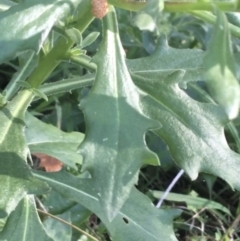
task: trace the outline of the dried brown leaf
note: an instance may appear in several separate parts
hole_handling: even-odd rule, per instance
[[[63,165],[64,164],[57,159],[51,156],[41,153],[34,153],[33,155],[40,159],[39,167],[41,168],[42,166],[46,171],[47,172],[56,172],[61,170]]]

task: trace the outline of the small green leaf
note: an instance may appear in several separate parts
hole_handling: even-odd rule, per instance
[[[66,26],[65,22],[61,21],[57,21],[53,27],[52,29],[57,33],[62,36],[66,38],[67,40],[66,30],[65,32]]]
[[[21,80],[17,81],[17,84],[21,86],[26,88],[27,89],[31,89],[32,88],[30,84],[29,83],[25,81],[19,81]]]
[[[145,30],[154,31],[155,27],[156,27],[155,22],[153,18],[153,17],[148,14],[144,12],[140,12],[142,13],[138,13],[136,17],[135,17],[133,21],[133,25],[137,27],[141,30]]]
[[[86,51],[82,50],[79,46],[77,46],[73,48],[69,51],[71,56],[73,55],[78,56],[84,54],[85,54]]]
[[[46,241],[54,241],[46,233],[38,215],[36,210],[34,198],[31,196],[26,196],[19,204],[14,212],[11,213],[3,230],[0,234],[0,240],[3,241],[5,240],[10,241]]]
[[[224,14],[217,9],[217,20],[214,29],[212,38],[209,44],[207,53],[203,61],[203,66],[206,72],[207,81],[206,82],[209,90],[214,100],[222,106],[225,110],[230,120],[231,119],[235,118],[238,114],[240,106],[240,87],[238,81],[236,77],[236,68],[232,51],[229,31],[228,26],[228,22]]]
[[[80,46],[81,46],[82,42],[82,36],[81,32],[77,29],[73,27],[69,29],[67,29],[65,30],[67,35],[71,38],[73,42]]]
[[[31,89],[35,95],[45,100],[46,101],[48,101],[48,97],[42,92],[40,90],[33,88],[35,89]]]
[[[91,32],[87,37],[83,39],[81,47],[84,48],[92,44],[98,37],[100,33],[98,32]]]

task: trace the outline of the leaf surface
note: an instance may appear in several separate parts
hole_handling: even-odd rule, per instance
[[[3,230],[0,234],[0,240],[3,241],[7,240],[8,241],[28,241],[32,240],[39,241],[53,241],[46,233],[36,211],[35,203],[34,202],[34,198],[31,196],[26,196],[19,204],[14,212],[12,212],[8,219],[8,220]]]
[[[76,163],[82,164],[82,157],[77,153],[77,149],[84,137],[83,133],[76,132],[68,133],[64,132],[53,126],[45,123],[32,116],[31,114],[27,113],[26,116],[26,125],[27,127],[25,132],[26,136],[26,140],[32,154],[33,153],[43,153],[56,158],[72,168],[76,169]]]
[[[7,59],[13,58],[17,56],[19,52],[27,50],[33,50],[38,52],[46,39],[50,31],[55,23],[62,18],[67,16],[74,10],[77,5],[82,0],[24,0],[23,2],[13,6],[7,10],[0,13],[0,23],[1,21],[0,30],[1,33],[0,38],[0,63]]]
[[[199,172],[206,172],[220,177],[225,180],[233,187],[240,190],[240,184],[239,175],[240,169],[239,165],[240,161],[240,156],[229,148],[224,133],[224,125],[228,122],[228,118],[223,109],[219,106],[212,104],[201,103],[194,100],[187,95],[183,90],[179,88],[179,84],[185,72],[181,70],[173,72],[165,71],[161,71],[149,74],[149,69],[146,73],[142,72],[141,75],[135,76],[135,82],[142,90],[146,91],[149,95],[144,97],[145,105],[145,112],[152,118],[157,119],[163,127],[155,131],[168,145],[172,156],[179,166],[184,169],[191,179],[196,179]]]
[[[149,199],[134,188],[132,190],[129,197],[126,201],[121,209],[117,214],[113,221],[109,222],[108,218],[105,213],[98,198],[98,196],[91,179],[83,179],[75,177],[65,171],[54,173],[46,173],[38,171],[34,171],[34,175],[41,180],[47,182],[52,188],[63,196],[71,199],[82,204],[84,206],[89,209],[97,215],[105,225],[110,232],[112,240],[117,241],[124,241],[128,240],[135,241],[157,241],[162,240],[175,241],[177,240],[174,234],[172,226],[172,219],[176,216],[180,214],[179,210],[159,210],[154,207]]]
[[[224,13],[223,13],[218,10],[217,13],[217,20],[214,28],[213,35],[209,44],[207,52],[203,62],[203,66],[206,72],[206,76],[207,78],[206,82],[211,95],[212,95],[213,99],[223,107],[230,119],[236,118],[238,114],[240,106],[240,87],[236,75],[237,73],[233,55],[228,26],[228,22]]]
[[[63,223],[53,218],[48,218],[48,219],[43,222],[45,223],[43,223],[47,233],[54,241],[71,241],[72,233],[72,229],[70,226]],[[65,212],[60,215],[56,215],[57,217],[62,219],[68,222],[69,223],[71,223],[71,213],[69,212]]]
[[[20,200],[28,193],[33,194],[42,193],[48,190],[47,184],[40,182],[33,177],[29,168],[26,162],[26,159],[28,151],[24,136],[23,129],[25,125],[24,120],[24,115],[29,103],[31,100],[32,93],[28,91],[22,91],[9,103],[2,109],[0,111],[0,151],[0,200],[0,218],[4,218],[5,216],[9,215],[11,211],[15,209]]]
[[[147,148],[144,139],[145,132],[151,128],[158,127],[158,123],[148,118],[143,114],[141,104],[139,103],[141,92],[137,89],[133,83],[125,63],[124,54],[119,37],[115,13],[112,10],[103,21],[104,25],[104,39],[98,52],[93,61],[97,64],[98,68],[95,82],[90,93],[80,104],[85,116],[87,129],[84,141],[80,147],[80,152],[84,158],[84,169],[89,171],[92,177],[100,201],[110,220],[112,220],[128,197],[131,189],[137,181],[139,168],[144,164],[149,164],[158,165],[158,161],[156,155]]]
[[[163,70],[168,70],[170,71],[182,69],[186,71],[180,84],[182,88],[186,88],[186,83],[189,81],[198,81],[204,79],[204,74],[202,65],[202,61],[204,56],[204,52],[200,50],[196,49],[176,49],[169,46],[165,37],[161,37],[154,53],[150,56],[132,60],[127,60],[128,70],[132,73],[141,75],[141,72],[145,74],[149,73],[149,74]]]

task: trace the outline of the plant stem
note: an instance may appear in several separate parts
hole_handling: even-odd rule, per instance
[[[136,12],[139,11],[144,8],[145,5],[146,7],[146,2],[140,2],[139,0],[139,2],[132,0],[134,1],[129,0],[131,1],[125,0],[108,0],[108,4],[109,3],[117,7],[127,10]]]
[[[191,11],[190,13],[195,16],[203,20],[212,24],[215,24],[216,20],[216,16],[209,12],[205,11]],[[240,38],[240,28],[230,23],[228,23],[228,26],[231,33],[233,35],[236,37]]]
[[[203,1],[205,2],[197,1],[165,1],[164,4],[164,10],[168,12],[187,12],[196,10],[211,11],[213,10],[213,4],[221,10],[226,12],[231,11],[236,11],[240,10],[240,5],[239,7],[238,1],[214,1],[216,2],[208,1]],[[145,7],[147,3],[142,1],[126,0],[108,0],[109,3],[117,7],[136,12],[141,10]]]
[[[237,214],[239,215],[235,218],[234,222],[233,222],[225,233],[220,240],[221,241],[229,240],[228,236],[230,236],[231,232],[234,232],[232,231],[236,228],[240,221],[240,214]]]
[[[38,209],[37,210],[38,212],[51,217],[71,227],[81,233],[85,235],[89,238],[95,241],[99,241],[99,240],[83,230],[72,224],[56,216],[42,210]]]
[[[28,79],[28,83],[30,84],[32,88],[38,88],[46,79],[58,65],[67,53],[74,43],[73,42],[70,38],[60,37],[60,38],[56,44],[46,56],[44,56],[40,59],[38,67],[36,68]],[[80,17],[79,17],[75,26],[74,27],[78,29],[81,32],[83,32],[91,22],[93,19],[93,17],[91,13],[91,5],[90,1],[86,0],[81,3],[79,9],[81,9],[80,13]]]
[[[91,58],[89,56],[85,55],[81,55],[77,56],[75,55],[71,55],[71,53],[67,55],[66,58],[67,61],[71,61],[71,62],[76,64],[79,65],[80,65],[91,71],[95,72],[97,68],[96,64],[92,62],[91,63]]]
[[[165,2],[164,6],[164,10],[170,12],[187,12],[196,10],[203,11],[211,11],[215,8],[212,7],[215,6],[221,10],[226,12],[231,11],[236,11],[237,9],[237,2],[235,1],[213,2],[212,1],[206,2],[202,2],[184,1],[178,1],[174,2]]]
[[[174,1],[176,2],[165,1],[164,4],[164,11],[169,12],[185,12],[190,13],[203,20],[212,24],[214,24],[216,20],[216,17],[210,12],[214,9],[213,7],[215,6],[221,10],[226,12],[235,11],[240,11],[240,2],[236,1],[215,2],[209,1],[205,2],[189,1]],[[146,6],[146,2],[138,2],[123,0],[108,0],[109,2],[110,3],[120,8],[126,9],[132,11],[136,11],[136,12],[141,10]],[[230,23],[228,23],[231,34],[235,36],[236,37],[240,38],[240,28]]]
[[[20,81],[26,70],[30,64],[33,58],[35,53],[33,52],[32,52],[25,64],[21,70],[17,75],[14,75],[14,76],[8,84],[5,89],[6,93],[6,95],[5,97],[7,101],[9,101],[17,91],[20,87],[20,85],[17,85],[17,82]]]
[[[94,82],[95,76],[94,74],[90,74],[88,75],[82,76],[64,80],[58,81],[53,83],[45,84],[41,86],[40,85],[39,91],[43,92],[44,94],[48,96],[56,94],[58,94],[84,87],[91,86]],[[40,98],[36,96],[35,100]]]

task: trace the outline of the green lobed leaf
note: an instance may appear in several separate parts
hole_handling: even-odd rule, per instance
[[[38,52],[43,44],[53,26],[56,22],[64,17],[69,15],[76,7],[82,0],[64,0],[66,1],[58,0],[25,0],[18,4],[13,6],[7,10],[0,13],[0,23],[1,21],[0,30],[1,34],[0,39],[0,46],[1,50],[0,55],[0,63],[7,59],[13,58],[17,56],[20,52],[27,50],[33,50]]]
[[[168,145],[172,156],[179,166],[184,169],[191,179],[196,179],[199,172],[204,172],[218,176],[227,181],[233,187],[240,190],[240,182],[239,178],[240,166],[240,156],[229,148],[224,133],[224,125],[228,122],[228,118],[222,108],[216,105],[197,102],[188,96],[183,90],[179,88],[179,84],[184,74],[183,70],[172,72],[166,71],[152,72],[143,70],[140,76],[135,75],[135,82],[137,86],[149,94],[142,99],[145,103],[145,112],[152,118],[157,119],[163,127],[155,131]]]
[[[46,192],[49,189],[45,183],[40,182],[33,177],[26,161],[28,150],[25,140],[23,130],[25,126],[24,120],[24,116],[26,109],[32,98],[32,93],[26,90],[21,92],[0,111],[0,131],[1,135],[0,138],[0,188],[0,218],[3,218],[9,215],[11,211],[15,209],[20,200],[27,194],[33,194]]]
[[[84,135],[78,132],[66,133],[51,125],[43,122],[32,116],[31,114],[27,113],[26,116],[26,125],[27,127],[25,132],[26,136],[26,140],[31,153],[43,153],[49,155],[58,159],[67,165],[75,169],[76,169],[76,163],[82,164],[82,157],[77,153],[77,149],[84,137]]]
[[[139,74],[140,76],[142,72],[146,74],[147,73],[152,73],[157,72],[163,70],[167,70],[172,71],[181,69],[185,70],[185,74],[180,84],[180,87],[186,88],[187,82],[191,81],[195,81],[204,80],[204,74],[202,66],[202,59],[203,61],[204,52],[200,50],[196,49],[176,49],[168,46],[167,42],[166,37],[161,37],[154,53],[150,56],[132,60],[127,60],[127,63],[130,73]]]
[[[26,196],[19,204],[14,212],[11,213],[3,230],[0,234],[0,240],[3,241],[33,241],[31,240],[40,241],[53,241],[46,233],[37,213],[35,205],[34,198],[31,196]]]
[[[180,210],[159,210],[155,208],[149,199],[134,188],[131,191],[130,196],[126,201],[114,219],[110,223],[103,209],[97,194],[97,189],[91,179],[83,179],[75,177],[63,170],[64,171],[53,173],[46,173],[38,171],[34,171],[34,175],[41,180],[47,182],[53,189],[61,194],[61,195],[80,203],[98,216],[107,228],[109,230],[112,240],[117,241],[124,241],[128,240],[135,241],[157,241],[162,240],[175,241],[177,240],[174,234],[172,226],[172,219],[176,216],[180,214]]]
[[[114,10],[110,10],[108,15],[103,19],[104,29],[104,36],[103,41],[99,50],[93,61],[97,64],[98,70],[96,76],[95,82],[90,93],[80,104],[85,116],[86,126],[86,135],[84,140],[80,147],[80,153],[83,155],[84,161],[83,169],[89,171],[91,175],[102,206],[111,221],[115,216],[128,197],[133,186],[137,181],[139,168],[144,164],[149,164],[158,165],[158,160],[155,154],[148,149],[144,141],[144,136],[146,131],[151,128],[158,127],[158,123],[146,117],[143,113],[139,102],[141,93],[133,83],[125,63],[124,52],[119,38],[116,18]]]
[[[214,100],[222,106],[225,110],[230,120],[237,117],[239,111],[240,105],[240,87],[238,81],[236,77],[236,68],[233,55],[228,26],[228,22],[225,15],[217,9],[217,20],[214,28],[213,35],[208,46],[208,50],[203,62],[203,66],[206,73],[207,80],[206,82],[209,90]]]

